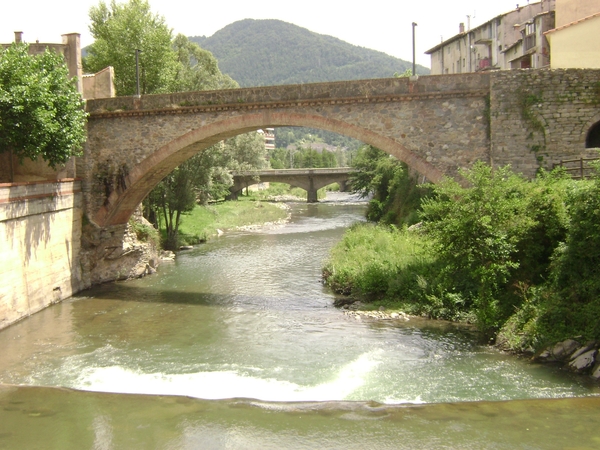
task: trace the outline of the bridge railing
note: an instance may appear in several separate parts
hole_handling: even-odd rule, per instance
[[[600,160],[599,156],[594,158],[581,158],[562,160],[558,163],[553,164],[553,168],[559,167],[563,167],[566,172],[570,174],[572,178],[577,179],[584,179],[589,177],[593,174],[593,169],[589,162]]]

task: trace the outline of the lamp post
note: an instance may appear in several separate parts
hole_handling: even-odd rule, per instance
[[[412,54],[413,58],[412,71],[412,76],[416,76],[416,66],[415,45],[415,28],[418,24],[416,22],[412,22]]]
[[[135,50],[136,66],[136,97],[139,98],[141,97],[140,93],[140,89],[139,68],[139,53],[142,51],[138,49]]]

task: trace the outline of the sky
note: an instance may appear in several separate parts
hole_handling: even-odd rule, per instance
[[[230,23],[247,18],[258,19],[277,19],[292,23],[318,33],[333,36],[352,44],[376,50],[412,62],[412,22],[418,23],[415,29],[416,63],[430,68],[430,57],[423,52],[458,33],[460,22],[469,23],[474,27],[515,8],[518,0],[365,0],[299,0],[295,2],[287,0],[214,0],[210,1],[178,0],[149,0],[153,12],[162,15],[174,34],[182,33],[187,36],[210,36]],[[25,42],[61,42],[61,34],[80,33],[82,48],[92,43],[93,39],[89,31],[89,8],[99,4],[99,0],[4,0],[0,12],[0,43],[14,42],[14,31],[22,31]],[[520,0],[522,6],[528,4],[527,0]]]

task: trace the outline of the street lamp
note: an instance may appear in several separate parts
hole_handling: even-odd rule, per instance
[[[412,54],[413,58],[412,71],[412,75],[414,76],[418,75],[416,73],[416,66],[415,45],[415,28],[418,24],[416,22],[412,22]]]
[[[135,50],[136,64],[136,88],[137,86],[136,93],[137,91],[136,97],[139,98],[141,97],[140,93],[140,89],[139,70],[139,53],[141,52],[140,48]]]

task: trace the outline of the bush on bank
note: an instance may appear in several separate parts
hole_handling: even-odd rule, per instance
[[[573,181],[560,172],[542,173],[533,181],[527,181],[513,173],[507,167],[493,170],[484,164],[476,164],[471,170],[461,173],[467,181],[467,188],[450,179],[432,187],[434,195],[422,201],[419,211],[423,226],[417,231],[377,226],[353,227],[335,248],[323,272],[327,282],[334,290],[403,309],[407,312],[438,318],[474,321],[484,334],[508,349],[527,350],[539,348],[545,344],[576,336],[600,340],[600,247],[600,176],[588,181]]]

